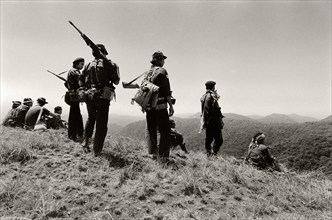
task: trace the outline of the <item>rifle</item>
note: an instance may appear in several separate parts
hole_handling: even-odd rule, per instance
[[[48,70],[46,71],[52,74],[62,80],[66,82],[68,81],[64,78],[58,75],[62,74],[63,73],[57,74],[56,74]]]
[[[67,89],[69,89],[69,87],[68,83],[66,79],[58,75],[62,74],[63,73],[57,74],[56,74],[48,70],[46,71],[57,77],[65,82],[64,84]]]
[[[95,54],[103,59],[103,61],[107,63],[108,65],[113,66],[113,65],[110,61],[105,55],[101,53],[99,49],[96,45],[97,44],[93,43],[91,39],[90,39],[82,32],[70,21],[69,22],[80,34],[83,39],[86,43],[92,50]],[[116,76],[112,76],[112,80],[115,84],[119,84],[118,83],[120,79],[120,78],[117,72]]]

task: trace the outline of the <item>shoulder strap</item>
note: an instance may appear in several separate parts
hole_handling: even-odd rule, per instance
[[[38,117],[35,124],[39,124],[37,123],[39,122],[43,111],[43,107],[41,107]]]

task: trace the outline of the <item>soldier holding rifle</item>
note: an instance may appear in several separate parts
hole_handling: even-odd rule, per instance
[[[89,143],[90,139],[92,136],[95,123],[96,125],[96,129],[93,146],[94,155],[99,156],[102,151],[105,138],[107,133],[108,127],[107,128],[110,102],[114,97],[115,93],[114,94],[115,89],[114,84],[117,85],[120,79],[118,66],[113,62],[107,58],[108,52],[103,44],[95,44],[70,21],[69,22],[81,35],[81,36],[87,44],[92,50],[92,55],[94,56],[94,60],[86,65],[83,71],[82,76],[80,79],[80,85],[86,88],[88,94],[88,98],[86,102],[88,113],[88,119],[85,128],[84,137],[85,141],[83,145],[84,152],[90,152]]]

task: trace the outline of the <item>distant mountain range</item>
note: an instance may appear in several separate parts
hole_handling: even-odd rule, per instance
[[[298,122],[290,116],[278,114],[273,114],[269,116],[263,117],[257,120],[246,116],[232,113],[225,113],[224,121],[225,125],[223,132],[224,143],[221,149],[221,154],[238,157],[244,157],[247,153],[247,148],[253,135],[257,132],[262,131],[267,135],[266,144],[274,148],[272,152],[277,157],[282,157],[283,162],[299,170],[307,170],[325,167],[324,170],[332,168],[332,117],[330,116],[320,121],[302,123]],[[199,113],[187,118],[172,117],[176,122],[176,129],[183,134],[187,145],[190,151],[204,151],[205,135],[204,131],[199,134],[200,120]],[[129,137],[141,140],[146,140],[146,120],[142,120],[129,124],[119,131],[118,135]],[[310,166],[304,164],[309,161]]]

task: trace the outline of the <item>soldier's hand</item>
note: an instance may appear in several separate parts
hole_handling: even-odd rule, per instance
[[[174,112],[173,106],[170,106],[169,109],[169,116],[171,116],[175,113]]]

